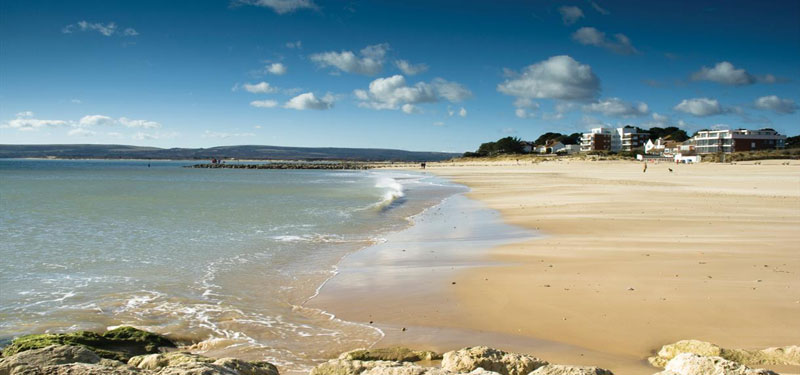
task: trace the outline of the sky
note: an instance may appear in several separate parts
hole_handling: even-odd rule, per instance
[[[531,140],[548,131],[565,133],[582,132],[601,126],[679,127],[690,133],[703,128],[773,128],[788,136],[800,135],[800,2],[796,1],[509,1],[332,1],[312,0],[78,1],[8,0],[0,2],[0,144],[106,143],[164,147],[205,147],[246,144],[323,147],[359,147],[458,152],[476,149],[480,143],[508,136]]]

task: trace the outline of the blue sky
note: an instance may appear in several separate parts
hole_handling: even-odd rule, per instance
[[[790,136],[800,134],[800,3],[795,1],[657,2],[615,1],[399,1],[245,0],[193,1],[27,1],[0,2],[0,143],[106,143],[182,147],[246,144],[393,148],[458,152],[475,149],[480,143],[509,135],[532,140],[545,131],[580,132],[601,125],[678,126],[689,131],[716,126],[755,128],[770,127]]]

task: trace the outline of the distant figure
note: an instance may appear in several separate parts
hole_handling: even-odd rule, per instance
[[[645,173],[647,169],[647,164],[645,161],[643,169],[643,173]]]
[[[426,167],[426,162],[422,162],[421,165],[420,163],[421,169],[425,169]]]
[[[674,171],[670,168],[668,168],[669,172],[671,173]]]
[[[151,166],[149,162],[147,166],[148,166],[149,169]]]

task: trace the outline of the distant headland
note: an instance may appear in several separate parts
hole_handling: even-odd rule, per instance
[[[0,158],[41,158],[64,159],[160,159],[183,160],[219,159],[270,160],[304,160],[309,161],[332,160],[357,161],[398,161],[409,162],[446,160],[461,155],[457,153],[410,151],[391,149],[365,148],[332,148],[288,147],[260,145],[223,146],[207,148],[164,148],[121,145],[93,144],[70,144],[22,145],[0,144]]]

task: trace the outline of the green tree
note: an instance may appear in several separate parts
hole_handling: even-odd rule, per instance
[[[502,154],[514,154],[523,153],[524,149],[522,142],[519,138],[509,136],[504,138],[499,139],[496,143],[497,147],[497,153]]]

